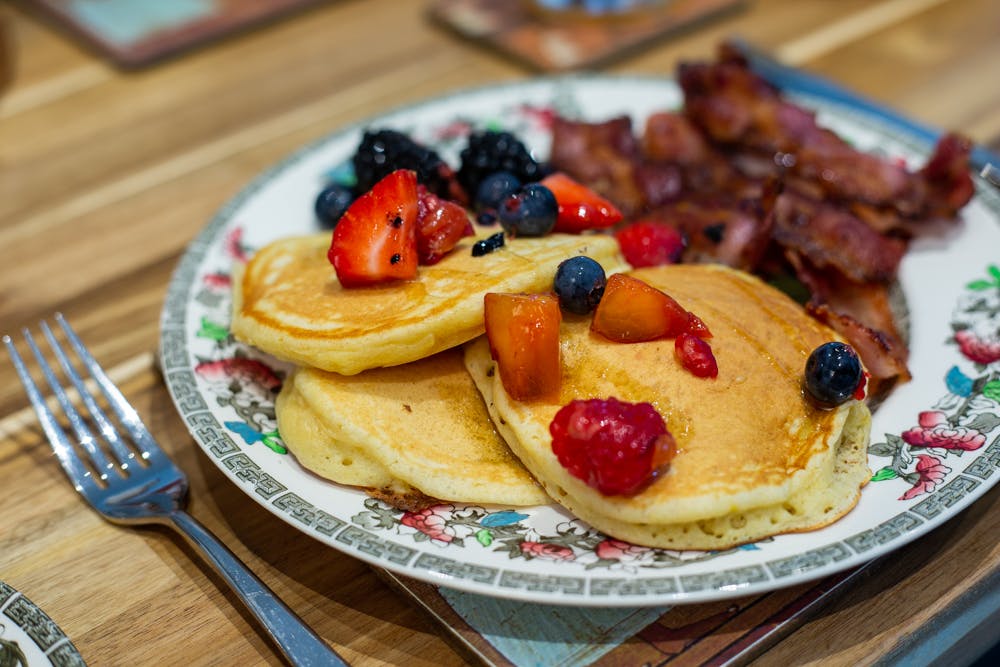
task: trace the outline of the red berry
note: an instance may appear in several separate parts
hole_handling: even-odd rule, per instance
[[[691,333],[685,332],[677,336],[675,340],[675,350],[682,365],[693,374],[698,377],[718,377],[718,366],[710,345],[708,342]]]
[[[416,219],[418,206],[415,171],[398,170],[389,174],[351,204],[334,229],[328,259],[334,267],[340,283],[346,287],[366,286],[397,280],[413,279],[417,276]]]
[[[421,265],[431,265],[436,263],[457,245],[462,237],[475,233],[464,207],[451,201],[441,198],[427,190],[425,186],[418,184],[417,241],[418,260]]]
[[[606,399],[573,400],[557,412],[550,426],[553,453],[568,472],[605,495],[631,495],[639,492],[665,470],[676,453],[676,445],[661,416],[650,403],[629,403],[612,398]]]
[[[649,221],[638,221],[619,230],[615,233],[625,259],[635,268],[677,263],[686,247],[686,242],[680,231],[665,222]]]
[[[554,232],[576,233],[590,229],[601,229],[613,226],[623,218],[622,214],[615,205],[586,186],[574,180],[562,172],[556,172],[542,179],[541,184],[549,188],[555,196],[558,204],[558,215]]]

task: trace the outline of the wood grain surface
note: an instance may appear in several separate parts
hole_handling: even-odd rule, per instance
[[[525,78],[531,73],[495,53],[459,39],[427,19],[422,1],[338,0],[143,70],[121,72],[16,1],[0,5],[13,42],[12,80],[0,94],[0,333],[15,332],[61,310],[117,379],[150,428],[192,478],[191,510],[353,665],[460,665],[468,661],[424,611],[412,605],[360,562],[313,541],[251,502],[197,448],[178,417],[153,364],[160,308],[171,273],[186,245],[219,208],[261,170],[307,142],[385,109],[467,86]],[[158,529],[124,529],[104,522],[81,502],[62,476],[9,364],[0,360],[0,578],[22,592],[57,621],[91,665],[179,665],[282,664],[277,652],[221,582],[175,535]],[[1000,149],[1000,4],[993,0],[752,0],[745,10],[654,45],[608,68],[610,72],[670,74],[680,58],[708,57],[721,38],[737,33],[792,63],[832,78],[928,123],[958,130]],[[853,587],[755,661],[758,665],[866,664],[898,655],[914,638],[946,622],[955,605],[979,586],[996,586],[1000,557],[1000,489],[995,489],[954,520],[887,558]]]

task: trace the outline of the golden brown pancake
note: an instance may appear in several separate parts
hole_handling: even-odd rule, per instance
[[[335,482],[365,487],[396,505],[409,508],[428,504],[431,499],[507,505],[531,505],[550,502],[542,489],[518,461],[495,430],[484,405],[463,364],[461,349],[456,348],[413,363],[346,376],[306,367],[296,369],[283,387],[276,405],[279,430],[290,451],[306,469]]]
[[[854,507],[869,476],[866,451],[871,417],[865,405],[853,400],[833,410],[819,410],[802,394],[801,381],[806,360],[813,348],[838,337],[787,297],[750,275],[719,266],[680,265],[634,270],[631,274],[667,292],[704,321],[713,334],[710,342],[720,370],[717,379],[698,378],[682,368],[675,358],[673,339],[631,344],[615,343],[589,331],[590,317],[564,317],[561,333],[563,380],[559,401],[522,403],[507,397],[486,345],[481,340],[466,346],[466,364],[500,430],[515,453],[555,500],[608,535],[640,544],[677,549],[720,549],[781,533],[814,529],[836,520]],[[614,397],[624,401],[651,403],[664,418],[679,448],[668,472],[635,496],[605,496],[567,473],[552,453],[548,427],[558,409],[573,399]]]
[[[483,297],[486,292],[536,292],[550,289],[559,262],[582,253],[601,263],[609,273],[627,268],[614,238],[606,235],[576,235],[554,234],[539,238],[519,238],[508,241],[506,246],[484,256],[472,257],[470,248],[475,240],[497,232],[498,228],[482,228],[477,237],[468,237],[436,265],[420,267],[418,279],[371,287],[343,289],[326,257],[330,241],[329,233],[278,240],[259,250],[242,271],[235,271],[232,331],[235,337],[279,358],[343,374],[411,362],[470,340],[483,333]]]

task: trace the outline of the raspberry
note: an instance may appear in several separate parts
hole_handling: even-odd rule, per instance
[[[620,229],[615,234],[625,259],[635,268],[677,263],[686,247],[686,241],[680,231],[667,223],[652,221],[638,221]]]
[[[666,469],[676,452],[676,445],[662,418],[650,403],[627,403],[611,397],[607,399],[574,400],[559,410],[550,425],[553,451],[560,463],[571,474],[605,495],[631,495],[640,491]]]

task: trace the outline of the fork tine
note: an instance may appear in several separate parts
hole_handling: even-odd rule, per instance
[[[18,375],[55,454],[64,470],[78,492],[85,493],[97,490],[98,486],[90,472],[83,464],[73,448],[72,443],[43,398],[39,389],[27,369],[22,358],[8,335],[4,335],[3,340]],[[25,334],[30,338],[30,333],[25,330]]]
[[[117,430],[107,417],[94,398],[51,330],[47,323],[43,321],[40,326],[51,348],[55,353],[65,374],[73,384],[101,434],[111,449],[123,470],[127,470],[130,461],[135,459],[135,455],[121,439]]]
[[[170,461],[145,426],[132,406],[94,358],[65,318],[61,313],[56,313],[55,318],[77,355],[100,388],[120,422],[128,432],[134,443],[139,447],[144,459],[150,460],[154,457],[162,463]]]

